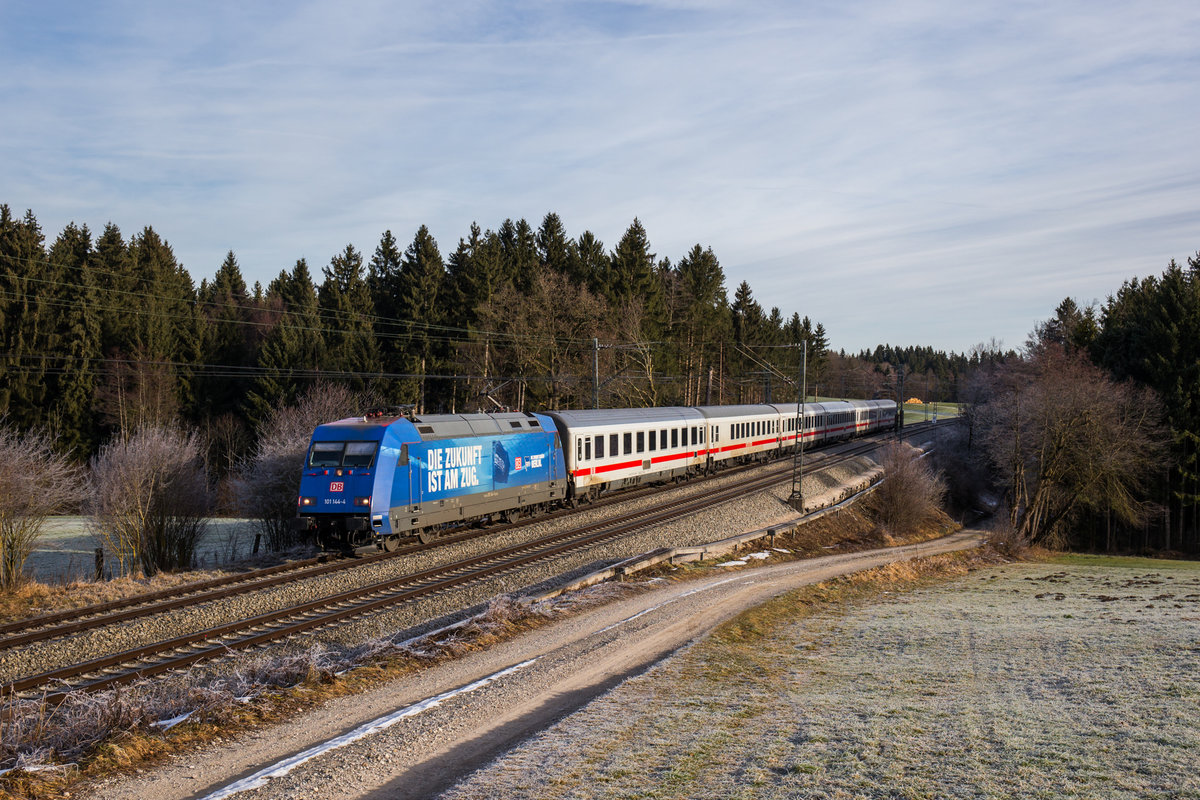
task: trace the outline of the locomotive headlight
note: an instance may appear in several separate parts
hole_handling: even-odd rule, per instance
[[[354,502],[355,506],[364,506],[369,507],[371,503],[371,496],[365,497],[355,497]]]
[[[302,496],[298,498],[298,506],[310,506],[315,505],[315,498],[309,497],[304,497]]]

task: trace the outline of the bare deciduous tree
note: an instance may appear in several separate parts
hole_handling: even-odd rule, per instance
[[[1085,513],[1110,516],[1127,525],[1139,525],[1149,508],[1141,499],[1148,484],[1162,471],[1165,446],[1160,404],[1149,391],[1129,383],[1117,383],[1079,354],[1051,345],[1037,349],[1025,363],[1004,368],[994,384],[992,396],[978,409],[977,426],[983,451],[1006,488],[1011,523],[1025,540],[1054,547],[1066,547],[1072,535],[1072,523]]]
[[[298,405],[274,409],[266,419],[251,457],[243,464],[234,482],[240,512],[255,520],[270,549],[280,551],[299,543],[291,523],[297,514],[296,502],[300,477],[306,451],[314,429],[321,424],[362,413],[379,402],[373,395],[354,391],[342,385],[315,384],[300,399]]]
[[[560,273],[549,271],[537,274],[526,293],[511,287],[504,287],[478,309],[480,324],[490,332],[486,339],[479,339],[462,348],[461,355],[481,374],[507,373],[518,377],[513,406],[520,409],[533,402],[553,409],[591,403],[591,349],[586,343],[593,337],[604,336],[603,327],[606,310],[604,300],[582,286],[574,285]]]
[[[104,446],[92,461],[94,491],[91,513],[92,534],[116,556],[122,569],[130,572],[139,567],[145,575],[193,567],[198,542],[204,531],[211,500],[203,456],[205,446],[200,436],[170,427],[153,426],[139,429],[126,441],[117,439]]]
[[[902,535],[914,532],[939,509],[946,493],[945,481],[915,449],[907,445],[893,442],[885,448],[881,462],[886,476],[871,498],[880,525],[889,533]]]
[[[42,432],[19,433],[0,419],[0,591],[12,591],[24,581],[24,565],[35,546],[50,516],[68,511],[84,498],[85,488],[82,471],[65,456],[54,451],[52,437]]]

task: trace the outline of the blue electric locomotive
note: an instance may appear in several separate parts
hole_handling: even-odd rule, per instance
[[[561,501],[567,494],[567,482],[558,433],[551,418],[532,413],[433,415],[413,417],[373,415],[347,419],[319,426],[313,435],[301,475],[297,527],[314,535],[323,548],[347,550],[374,543],[384,550],[393,550],[401,537],[416,536],[427,542],[439,527],[468,520],[517,514]]]

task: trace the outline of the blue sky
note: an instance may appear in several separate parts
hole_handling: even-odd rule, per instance
[[[231,249],[249,281],[266,282],[304,256],[316,272],[350,242],[369,256],[387,228],[405,245],[425,223],[448,256],[474,220],[486,229],[523,216],[536,228],[548,211],[557,211],[572,236],[591,229],[611,249],[636,215],[643,221],[656,254],[678,260],[695,242],[714,248],[732,288],[748,279],[759,302],[824,322],[834,346],[854,350],[884,342],[959,350],[994,337],[1013,347],[1066,296],[1101,301],[1127,278],[1154,274],[1200,248],[1200,3],[1025,2],[608,2],[290,3],[0,2],[0,203],[35,212],[50,240],[71,220],[100,231],[111,220],[128,236],[151,224],[197,280],[212,275]]]

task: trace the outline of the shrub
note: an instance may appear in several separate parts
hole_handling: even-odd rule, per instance
[[[49,517],[70,510],[85,497],[86,490],[81,469],[73,465],[67,457],[55,451],[53,439],[44,432],[21,433],[0,421],[0,590],[9,591],[16,589],[25,580],[24,565],[35,546]]]
[[[194,564],[198,541],[204,532],[211,499],[203,457],[205,449],[200,436],[173,427],[143,427],[127,440],[116,439],[103,447],[92,462],[94,497],[91,511],[93,535],[116,556],[123,570],[130,571],[140,567],[145,575],[191,568]]]
[[[946,493],[946,484],[941,475],[936,473],[928,463],[918,457],[920,452],[901,443],[890,443],[885,450],[881,462],[886,475],[872,498],[876,517],[882,528],[891,533],[903,535],[913,532],[940,508]]]
[[[316,384],[301,397],[297,405],[273,409],[264,421],[254,453],[242,466],[234,482],[237,503],[241,513],[255,520],[270,549],[280,551],[301,543],[299,534],[292,529],[292,521],[297,515],[297,500],[300,475],[308,445],[314,429],[321,424],[354,415],[375,404],[371,395],[355,392],[341,385]]]

